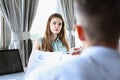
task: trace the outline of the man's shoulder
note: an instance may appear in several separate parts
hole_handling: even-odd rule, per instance
[[[79,68],[80,66],[80,69],[85,68],[86,65],[86,69],[88,67],[89,69],[88,64],[90,61],[80,56],[75,56],[72,58],[71,56],[71,59],[68,59],[60,61],[56,63],[54,63],[50,65],[46,66],[48,65],[43,66],[40,71],[46,72],[50,72],[48,71],[56,73],[55,72],[57,73],[55,74],[59,74],[60,71],[60,73],[64,73],[68,71],[70,71],[68,72],[73,71],[70,69],[76,70],[76,72]],[[63,72],[61,72],[62,70]]]
[[[32,80],[33,77],[33,79],[38,78],[35,80],[47,80],[45,79],[52,80],[57,80],[54,78],[62,78],[66,80],[75,80],[75,79],[78,80],[79,80],[80,77],[78,76],[75,75],[77,75],[81,74],[82,75],[84,74],[82,73],[87,74],[89,69],[87,68],[90,68],[89,61],[80,56],[75,56],[72,58],[67,60],[56,62],[58,63],[48,64],[47,64],[39,68],[39,67],[35,69],[29,74],[27,78],[30,78]],[[72,79],[72,76],[75,76],[74,79]],[[32,78],[29,77],[32,76]],[[30,79],[25,79],[28,80]]]

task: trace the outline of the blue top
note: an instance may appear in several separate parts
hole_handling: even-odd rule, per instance
[[[55,51],[59,51],[63,53],[64,54],[66,54],[67,50],[68,49],[64,46],[63,45],[60,39],[58,37],[57,39],[51,42],[53,49],[54,53]],[[38,39],[40,46],[42,43],[42,39],[44,38],[39,38],[39,41]],[[49,46],[49,45],[48,44],[48,46]]]
[[[42,68],[37,68],[32,72],[31,72],[29,76],[27,76],[26,80],[29,80],[29,77],[31,80],[35,79],[33,80],[120,80],[120,54],[115,50],[110,48],[99,46],[92,46],[94,47],[90,47],[82,51],[81,55],[75,56],[69,60],[68,61],[64,61],[50,67],[47,66],[41,69]],[[31,76],[32,74],[32,78]]]

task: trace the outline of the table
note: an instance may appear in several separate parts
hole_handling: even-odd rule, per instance
[[[15,73],[3,75],[0,75],[0,80],[23,80],[25,73],[26,72],[18,72],[20,73]]]

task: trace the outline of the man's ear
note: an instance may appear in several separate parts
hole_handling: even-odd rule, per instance
[[[76,25],[78,36],[80,40],[84,41],[85,39],[84,31],[82,27],[83,26],[77,25]]]

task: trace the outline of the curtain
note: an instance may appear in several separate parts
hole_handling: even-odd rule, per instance
[[[30,47],[32,46],[31,43],[30,34],[29,32],[32,22],[33,19],[37,8],[34,7],[37,7],[38,0],[33,0],[35,1],[29,0],[0,0],[0,4],[4,17],[6,22],[9,26],[9,28],[11,32],[11,39],[9,47],[9,49],[19,49],[20,54],[24,68],[27,64],[28,58],[31,50],[27,50],[32,48]]]
[[[23,32],[28,32],[26,33],[30,34],[30,30],[32,25],[32,23],[34,19],[36,12],[39,1],[40,0],[23,0],[23,17],[22,15],[23,19]],[[24,40],[24,42],[25,50],[24,50],[26,54],[25,56],[27,57],[25,57],[26,65],[27,65],[31,51],[32,51],[32,43],[31,39],[27,39],[29,40]]]
[[[68,36],[70,37],[68,37],[70,41],[71,47],[75,47],[75,38],[74,34],[75,30],[74,23],[74,0],[60,0],[60,2],[63,12],[64,18],[65,16],[65,21],[68,32]]]

